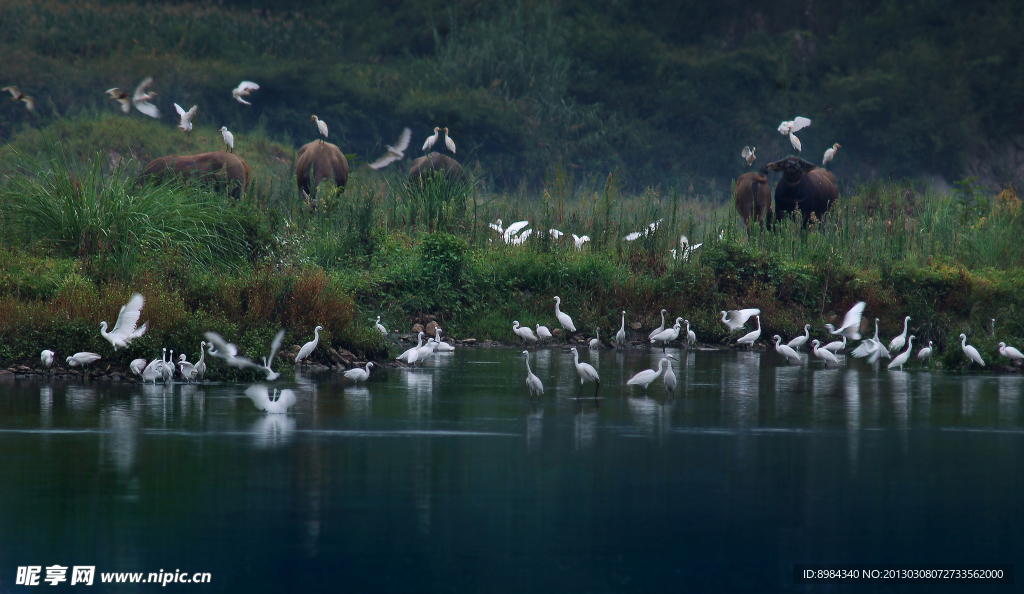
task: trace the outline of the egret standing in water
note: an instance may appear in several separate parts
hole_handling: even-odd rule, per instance
[[[622,310],[622,316],[621,323],[619,331],[615,334],[615,339],[618,346],[621,347],[625,344],[626,336],[624,325],[624,317],[626,312]]]
[[[555,306],[555,311],[557,319],[564,329],[575,334],[576,329],[570,316],[564,313],[560,309],[560,303],[561,301],[559,296],[554,296]]]
[[[1024,355],[1017,349],[1011,346],[1007,346],[1005,342],[999,342],[999,354],[1015,363],[1024,360]]]
[[[536,334],[539,339],[547,339],[552,338],[552,334],[548,328],[538,323],[536,326]]]
[[[597,350],[601,348],[601,343],[599,335],[599,327],[596,327],[596,338],[590,340],[589,345],[591,350]]]
[[[357,367],[345,371],[344,376],[356,383],[367,381],[370,376],[370,369],[374,366],[374,362],[367,362],[364,369]]]
[[[521,353],[526,356],[526,367],[527,373],[526,380],[526,384],[532,396],[542,395],[544,391],[544,387],[540,379],[532,373],[529,362],[529,351],[525,350]]]
[[[670,359],[675,359],[670,357],[664,357],[660,360],[656,369],[648,369],[637,373],[627,381],[627,386],[640,386],[645,395],[648,386],[664,373],[666,367],[671,367]]]
[[[966,335],[962,333],[960,336],[962,343],[962,350],[967,357],[974,362],[985,367],[985,363],[977,349],[970,345],[966,344]]]
[[[43,365],[48,368],[52,366],[55,356],[55,352],[51,350],[43,350],[41,352],[40,359]]]
[[[695,345],[697,337],[694,331],[690,327],[690,322],[687,320],[683,320],[686,326],[687,332],[687,346],[692,349]]]
[[[789,360],[800,362],[800,355],[792,348],[789,345],[781,344],[782,339],[780,335],[774,335],[773,339],[775,343],[775,350],[787,358],[787,364]]]
[[[653,340],[654,336],[662,332],[666,329],[665,320],[666,309],[661,309],[661,325],[650,332],[648,339]]]
[[[737,345],[745,344],[751,346],[759,339],[761,333],[760,316],[758,315],[756,316],[757,324],[757,329],[745,335],[737,340]]]
[[[787,344],[787,346],[794,350],[798,349],[804,345],[808,341],[809,337],[809,331],[810,325],[806,323],[804,327],[805,334],[801,336],[799,335],[790,340]]]
[[[515,334],[528,343],[537,341],[537,337],[530,328],[525,326],[521,327],[519,322],[517,319],[513,324],[512,328]]]
[[[891,369],[898,368],[901,372],[903,370],[903,366],[909,359],[912,349],[912,343],[916,336],[911,335],[907,340],[906,350],[893,358],[886,368]]]
[[[320,140],[322,144],[328,136],[328,126],[324,121],[319,119],[316,115],[313,115],[310,121],[314,121],[316,123],[319,133],[322,137]]]
[[[891,351],[897,351],[903,348],[906,343],[906,339],[908,332],[908,323],[911,318],[910,316],[906,316],[904,322],[904,328],[902,334],[899,335],[891,340],[888,349]]]
[[[205,359],[207,343],[205,341],[201,341],[200,348],[201,356],[194,366],[196,371],[196,377],[198,381],[202,382],[204,378],[207,367]]]
[[[837,357],[829,350],[819,347],[820,343],[817,339],[812,341],[812,351],[815,356],[825,361],[826,365],[830,362],[839,364]]]
[[[581,385],[580,390],[576,397],[577,399],[582,393],[584,381],[593,381],[596,385],[594,397],[596,401],[600,383],[600,379],[598,373],[595,368],[587,363],[580,363],[577,348],[573,347],[569,350],[573,353],[575,367],[580,378]]]
[[[929,341],[927,347],[923,348],[918,352],[917,356],[918,360],[925,361],[931,357],[933,352],[932,341]]]
[[[682,317],[676,319],[675,323],[672,327],[657,334],[651,339],[651,343],[662,342],[663,352],[666,352],[667,343],[671,342],[677,339],[681,331],[681,327]]]
[[[672,366],[671,361],[667,366],[663,378],[664,386],[671,396],[674,396],[674,392],[677,384],[677,379]],[[671,357],[670,356],[671,360],[677,360]]]

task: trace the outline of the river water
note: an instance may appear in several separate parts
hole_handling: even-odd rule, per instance
[[[237,385],[149,385],[11,380],[0,388],[0,592],[13,591],[18,566],[96,566],[96,582],[106,572],[209,572],[210,584],[167,586],[181,591],[525,592],[808,591],[793,581],[793,563],[1015,563],[1021,551],[1024,452],[1023,377],[875,371],[860,360],[827,370],[818,362],[790,366],[774,353],[674,351],[679,386],[673,399],[657,381],[646,396],[624,384],[633,373],[656,364],[661,353],[643,350],[582,353],[602,374],[598,400],[587,383],[581,400],[570,353],[561,349],[531,351],[531,366],[547,387],[543,398],[528,398],[523,357],[517,349],[473,348],[436,356],[421,369],[381,370],[369,383],[354,388],[337,373],[301,377],[291,384],[299,399],[287,416],[259,413]],[[836,586],[829,591],[873,591],[874,586]],[[153,583],[114,590],[153,590]]]

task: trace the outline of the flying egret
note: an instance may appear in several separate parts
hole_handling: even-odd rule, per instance
[[[659,362],[656,369],[647,369],[639,372],[630,378],[627,382],[627,386],[641,386],[643,394],[646,394],[647,387],[661,376],[664,372],[666,367],[671,366],[670,357],[663,357]]]
[[[123,348],[128,347],[132,340],[145,334],[149,325],[145,324],[137,330],[136,326],[144,303],[143,295],[135,293],[126,305],[121,308],[113,329],[108,333],[106,320],[100,323],[100,330],[101,336],[113,345],[115,352],[119,346]]]
[[[650,339],[651,343],[662,342],[663,352],[665,352],[668,343],[677,339],[681,331],[681,327],[682,317],[677,318],[673,326],[655,335]]]
[[[600,379],[598,373],[594,367],[587,363],[580,363],[577,348],[573,347],[569,350],[573,353],[575,367],[580,378],[581,384],[580,391],[575,398],[579,398],[582,393],[583,387],[585,381],[592,381],[596,383],[594,398],[596,400],[600,385]]]
[[[536,326],[536,334],[539,339],[545,339],[552,338],[552,334],[548,328],[538,323]]]
[[[438,139],[441,128],[435,126],[433,135],[428,137],[425,142],[422,148],[423,152],[429,151]],[[500,219],[499,221],[499,227],[500,225]]]
[[[840,341],[834,341],[827,344],[822,347],[834,353],[838,353],[846,349],[847,339],[845,336],[841,336],[842,340]]]
[[[41,351],[40,358],[43,365],[48,368],[52,366],[55,356],[55,352],[49,349]]]
[[[280,373],[272,370],[272,364],[274,359],[282,344],[285,333],[285,329],[280,329],[272,341],[270,348],[269,355],[263,358],[263,365],[257,368],[265,372],[267,381],[273,381],[280,377]]]
[[[759,308],[749,308],[738,310],[722,311],[722,323],[726,325],[732,332],[743,327],[750,317],[759,315],[761,313]]]
[[[745,146],[741,153],[741,158],[745,160],[748,166],[752,166],[752,165],[756,158],[755,155],[756,148]]]
[[[506,244],[510,242],[513,236],[526,227],[529,226],[530,222],[525,220],[519,221],[509,225],[502,233],[503,235],[503,239]]]
[[[388,337],[388,332],[386,328],[380,323],[381,316],[377,316],[376,320],[375,325],[376,330],[381,333],[384,337]]]
[[[626,334],[624,324],[624,317],[626,312],[622,310],[622,316],[620,328],[618,332],[616,333],[615,338],[617,344],[620,348],[624,345],[626,338]]]
[[[875,318],[875,333],[872,340],[878,347],[874,353],[869,358],[869,362],[874,363],[881,357],[891,359],[891,354],[879,338],[879,319]]]
[[[174,107],[180,118],[179,129],[186,133],[193,129],[193,125],[191,121],[197,112],[197,105],[193,105],[188,111],[184,110],[181,106],[174,102]]]
[[[777,130],[785,136],[788,136],[794,149],[798,152],[802,151],[801,142],[795,135],[796,132],[811,125],[811,120],[804,117],[796,117],[794,120],[782,122]]]
[[[455,352],[455,347],[452,345],[443,341],[441,337],[442,332],[443,332],[441,328],[436,328],[436,350],[440,352]]]
[[[130,113],[132,102],[131,97],[127,92],[115,87],[104,92],[108,94],[110,99],[118,102],[123,113],[127,114]]]
[[[67,357],[66,361],[68,365],[73,367],[78,366],[86,366],[102,358],[101,356],[95,353],[89,352],[78,352],[71,356]]]
[[[665,316],[667,309],[662,309],[660,313],[661,317],[661,325],[649,333],[648,339],[650,340],[654,338],[654,336],[662,332],[666,329]]]
[[[209,350],[210,355],[223,359],[228,365],[242,369],[249,367],[256,367],[255,363],[248,358],[239,356],[238,353],[238,348],[235,344],[226,342],[220,334],[213,332],[205,332],[205,339],[217,350]]]
[[[908,331],[908,323],[911,318],[910,316],[906,316],[904,322],[904,328],[902,333],[890,341],[888,348],[891,351],[897,351],[903,348],[905,344]]]
[[[802,336],[797,336],[790,340],[787,344],[787,346],[794,350],[798,349],[804,345],[808,341],[809,337],[809,332],[810,324],[805,324],[804,329],[806,333]]]
[[[826,150],[823,157],[822,167],[826,167],[827,164],[832,161],[837,151],[842,146],[838,143],[834,143],[832,147]]]
[[[581,237],[574,234],[572,234],[574,241],[575,248],[578,250],[582,250],[585,243],[591,240],[590,239],[589,236],[585,235]]]
[[[245,393],[252,401],[257,409],[264,411],[271,414],[285,414],[291,406],[295,404],[297,400],[293,391],[289,389],[280,390],[280,396],[275,388],[273,397],[271,397],[268,387],[261,384],[256,384],[246,389]]]
[[[918,353],[917,358],[922,361],[925,361],[931,357],[933,352],[932,341],[929,341],[928,346],[921,349]]]
[[[232,90],[232,95],[235,100],[244,105],[251,105],[251,103],[244,100],[242,97],[247,96],[254,91],[259,90],[259,85],[250,81],[242,81],[236,88]]]
[[[596,338],[589,340],[589,348],[592,350],[596,350],[601,349],[602,346],[599,335],[599,327],[596,327]]]
[[[773,339],[775,343],[775,350],[787,358],[787,364],[789,359],[799,362],[800,360],[800,355],[791,347],[789,345],[781,344],[782,339],[780,335],[774,335]]]
[[[829,350],[819,347],[820,343],[817,339],[812,341],[812,351],[815,356],[825,361],[826,367],[829,362],[839,364],[839,361],[835,355]]]
[[[423,340],[424,332],[418,332],[418,341],[416,346],[406,350],[397,357],[396,360],[411,364],[410,365],[415,363],[418,357],[419,350],[423,345]]]
[[[859,331],[862,315],[867,303],[862,301],[857,303],[846,313],[842,324],[837,331],[832,324],[824,324],[830,334],[844,336],[852,340],[857,340],[861,339],[861,335]]]
[[[693,348],[695,345],[697,337],[694,331],[690,329],[690,324],[688,320],[684,320],[687,330],[687,342],[688,348]]]
[[[916,338],[912,334],[907,340],[906,349],[901,353],[894,357],[887,367],[889,369],[899,368],[900,372],[903,370],[903,366],[908,360],[911,354],[912,348],[912,341]]]
[[[146,115],[153,118],[160,118],[161,114],[158,108],[150,102],[153,98],[157,96],[157,92],[148,92],[146,91],[153,81],[152,77],[146,77],[136,88],[131,99],[131,103],[137,110]]]
[[[221,132],[223,140],[226,146],[229,153],[233,153],[234,147],[234,137],[232,133],[228,130],[226,126],[222,126],[219,130]]]
[[[674,392],[677,384],[677,379],[672,366],[671,362],[669,362],[663,377],[663,382],[666,389],[670,395],[674,396]],[[677,360],[673,357],[668,357],[673,360]]]
[[[544,386],[540,379],[532,373],[529,361],[529,351],[525,350],[521,353],[526,356],[526,367],[527,373],[526,380],[526,384],[530,392],[531,396],[535,396],[542,395],[544,391]]]
[[[147,365],[147,360],[140,358],[139,359],[135,359],[129,364],[129,368],[132,372],[141,377]]]
[[[555,310],[556,318],[562,326],[562,327],[570,332],[575,333],[576,329],[570,316],[560,311],[560,303],[561,301],[559,296],[554,296],[555,306]]]
[[[520,323],[516,320],[513,324],[512,328],[515,334],[522,338],[526,342],[533,342],[537,341],[537,337],[531,329],[526,326],[520,327]]]
[[[757,329],[748,333],[739,339],[737,341],[737,345],[744,344],[751,346],[756,342],[760,336],[761,332],[760,320],[760,316],[756,314],[757,325]]]
[[[21,92],[17,86],[7,86],[0,89],[0,92],[6,92],[10,93],[12,97],[11,101],[15,102],[19,101],[23,102],[29,111],[34,111],[34,100],[32,97],[28,96]]]
[[[199,360],[195,363],[196,377],[198,381],[202,382],[204,378],[207,367],[205,359],[207,343],[201,340],[200,349],[201,354]]]
[[[326,123],[315,115],[313,115],[310,120],[315,122],[317,126],[319,133],[322,137],[320,140],[322,144],[328,136],[328,127]]]
[[[962,333],[960,336],[962,343],[962,349],[964,353],[968,358],[982,366],[985,366],[985,363],[977,349],[970,345],[966,344],[966,335]]]
[[[404,158],[404,153],[410,144],[412,131],[408,128],[405,128],[396,142],[394,146],[390,145],[386,145],[387,153],[379,159],[373,163],[369,164],[370,169],[378,170],[394,162]]]
[[[356,383],[363,382],[369,379],[370,375],[370,369],[374,366],[374,362],[367,362],[364,369],[357,367],[344,371],[344,376],[349,379],[354,381]]]
[[[1004,342],[999,342],[999,354],[1015,363],[1024,360],[1024,355],[1017,349],[1011,346],[1007,346]]]
[[[446,147],[452,154],[456,154],[456,146],[454,140],[450,136],[449,129],[444,127],[445,137],[445,143]]]
[[[319,340],[319,332],[324,327],[317,325],[314,331],[314,339],[306,343],[300,350],[295,359],[296,364],[310,356],[317,347]]]

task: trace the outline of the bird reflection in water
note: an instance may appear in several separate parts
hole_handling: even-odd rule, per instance
[[[533,451],[539,447],[542,438],[544,410],[543,406],[532,402],[526,420],[526,442],[528,451]]]
[[[980,399],[984,378],[968,376],[964,378],[962,385],[962,399],[961,412],[964,417],[970,417],[976,412]]]
[[[844,397],[848,446],[848,454],[852,472],[856,471],[858,459],[861,418],[860,379],[860,374],[855,372],[845,374]]]
[[[726,415],[734,417],[739,427],[748,427],[756,425],[758,410],[759,377],[761,354],[751,351],[735,352],[735,360],[727,361],[722,364],[720,381],[722,402]]]
[[[647,435],[662,437],[671,431],[671,412],[674,406],[673,399],[667,396],[664,402],[647,396],[629,397],[628,404],[630,411],[636,420],[638,427],[642,428]]]
[[[40,427],[47,428],[52,426],[53,404],[53,390],[51,386],[42,386],[40,389],[39,405],[40,409]]]
[[[65,398],[68,410],[73,413],[83,413],[94,408],[97,401],[98,395],[97,388],[82,386],[68,385],[65,394]]]
[[[1000,376],[998,384],[998,420],[1000,425],[1013,426],[1017,426],[1020,414],[1019,409],[1020,399],[1021,393],[1024,388],[1024,378],[1009,376]]]
[[[258,448],[268,448],[281,446],[289,443],[294,436],[296,425],[295,418],[282,414],[267,414],[255,422],[250,429],[253,436],[253,445]]]
[[[596,426],[599,412],[595,409],[589,411],[585,410],[583,404],[581,403],[575,416],[574,423],[574,438],[575,447],[577,451],[590,449],[592,447],[596,431]]]
[[[890,388],[892,399],[893,412],[896,425],[898,428],[905,431],[908,427],[909,411],[910,406],[909,383],[909,373],[901,371],[893,370],[889,372]],[[907,437],[904,432],[904,439]]]
[[[433,374],[419,370],[408,370],[402,374],[407,393],[407,404],[408,410],[415,418],[430,417],[433,391]]]
[[[370,392],[368,388],[360,386],[346,386],[343,391],[344,406],[347,415],[366,417],[370,416],[372,402]]]

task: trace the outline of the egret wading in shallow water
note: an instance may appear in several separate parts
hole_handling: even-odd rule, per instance
[[[815,356],[825,361],[826,365],[830,362],[839,364],[837,357],[829,350],[819,347],[820,343],[817,339],[812,341],[812,351]]]
[[[668,343],[677,339],[681,331],[681,327],[682,317],[677,318],[673,326],[656,334],[650,341],[652,343],[660,342],[664,352],[666,352],[666,347]]]
[[[315,336],[313,340],[306,343],[300,350],[295,359],[296,364],[308,358],[317,347],[319,340],[319,332],[324,327],[317,325],[314,331]]]
[[[841,336],[842,340],[840,341],[834,341],[827,344],[822,347],[834,353],[842,352],[846,348],[847,340],[845,336]]]
[[[561,301],[559,296],[554,296],[555,306],[555,310],[556,318],[564,329],[575,334],[576,329],[570,316],[564,313],[560,309],[560,303]]]
[[[55,352],[51,350],[43,350],[40,355],[40,359],[43,365],[48,368],[52,366],[55,356]]]
[[[665,319],[666,309],[661,309],[661,322],[660,326],[656,328],[649,333],[648,339],[653,340],[656,335],[662,332],[666,329]]]
[[[121,308],[113,329],[107,332],[107,321],[100,322],[100,332],[102,337],[113,345],[115,352],[118,347],[126,348],[132,340],[145,334],[148,328],[148,324],[143,324],[141,328],[136,329],[137,322],[141,315],[141,311],[145,301],[141,294],[135,293],[126,305]]]
[[[799,336],[795,337],[788,342],[787,346],[794,350],[798,349],[804,345],[808,341],[809,337],[809,331],[810,325],[806,323],[804,327],[805,333],[803,336]]]
[[[677,379],[671,362],[669,362],[663,376],[663,383],[670,396],[674,396],[675,389],[677,385]],[[673,360],[677,360],[670,356],[669,356]]]
[[[135,374],[141,377],[147,365],[147,360],[140,358],[132,361],[129,366],[130,370]]]
[[[313,115],[310,120],[311,121],[315,122],[319,133],[322,137],[320,140],[322,144],[328,136],[328,126],[324,121],[319,119],[316,115]]]
[[[260,89],[259,84],[249,81],[242,81],[236,88],[232,90],[232,95],[235,100],[244,105],[252,105],[241,97],[249,96],[253,92]]]
[[[965,355],[972,361],[984,367],[985,363],[977,349],[970,345],[966,344],[966,335],[962,333],[960,336],[962,343],[962,349]]]
[[[580,363],[577,348],[573,347],[569,350],[573,353],[575,367],[580,378],[581,387],[579,392],[576,397],[578,399],[583,390],[583,385],[585,381],[593,381],[596,385],[594,397],[596,401],[600,383],[600,379],[598,373],[594,367],[587,363]]]
[[[904,328],[901,334],[891,340],[888,347],[889,351],[897,351],[903,348],[906,343],[906,340],[908,332],[908,323],[912,317],[906,315],[904,322]]]
[[[743,327],[750,317],[756,316],[760,314],[760,309],[756,308],[749,308],[738,310],[722,311],[722,323],[726,325],[732,332]]]
[[[280,396],[275,388],[273,397],[271,397],[268,387],[261,384],[257,384],[249,387],[244,394],[251,399],[257,409],[264,411],[271,414],[285,414],[291,406],[295,404],[297,400],[295,394],[292,390],[288,389],[280,390]]]
[[[227,148],[227,152],[233,153],[234,147],[234,137],[232,133],[228,130],[226,126],[222,126],[219,130],[221,132],[223,140]]]
[[[552,338],[552,334],[548,328],[538,323],[536,326],[536,334],[539,339],[547,339]]]
[[[544,391],[544,386],[540,379],[532,373],[529,361],[529,351],[525,350],[521,353],[526,356],[526,369],[527,373],[526,380],[526,384],[530,392],[531,396],[535,396],[542,395]]]
[[[832,147],[826,150],[823,157],[822,166],[823,168],[827,168],[827,164],[832,161],[837,151],[842,146],[838,143],[834,143]]]
[[[999,349],[998,350],[999,354],[1008,359],[1015,364],[1020,361],[1024,360],[1024,355],[1017,349],[1011,346],[1007,346],[1003,341],[998,344]]]
[[[621,347],[625,344],[626,336],[624,325],[624,317],[626,312],[622,310],[621,315],[622,313],[621,323],[619,331],[615,335],[616,344]]]
[[[932,341],[929,341],[927,347],[923,348],[918,352],[917,356],[918,360],[925,361],[931,357],[933,352]]]
[[[528,343],[537,341],[537,337],[529,327],[521,327],[519,321],[517,320],[513,322],[512,328],[515,334]]]
[[[596,338],[590,340],[589,344],[590,350],[597,350],[601,348],[601,343],[599,335],[599,327],[596,327]]]
[[[356,383],[367,381],[370,376],[370,369],[374,366],[374,362],[367,362],[364,369],[357,367],[345,371],[344,376]]]
[[[194,365],[187,361],[187,358],[185,354],[180,354],[179,358],[178,367],[179,373],[186,382],[191,382],[196,378],[196,373]]]
[[[844,336],[851,340],[860,340],[861,336],[859,329],[866,303],[862,301],[857,303],[847,312],[839,329],[837,329],[831,324],[825,324],[826,329],[833,335]]]
[[[687,344],[688,348],[694,348],[697,338],[695,333],[690,327],[690,323],[688,320],[684,320],[685,325],[687,330]]]
[[[899,354],[888,364],[887,368],[890,369],[898,368],[901,372],[904,366],[910,357],[912,349],[912,343],[916,336],[911,335],[907,340],[906,348],[903,352]]]
[[[665,372],[665,368],[671,366],[670,359],[674,360],[674,358],[670,357],[664,357],[660,360],[656,369],[649,369],[638,372],[627,381],[627,386],[640,386],[644,394],[646,394],[647,387],[661,376]]]
[[[424,143],[422,150],[425,152],[430,150],[437,141],[439,137],[439,133],[441,128],[435,126],[433,135],[428,137]],[[498,227],[502,226],[500,218],[498,221]]]
[[[452,345],[443,341],[442,338],[442,332],[443,332],[441,328],[436,328],[436,350],[439,352],[455,352],[455,347]]]
[[[419,350],[423,345],[423,338],[425,334],[424,332],[418,332],[418,341],[416,346],[406,350],[395,359],[409,364],[414,364],[418,358]]]
[[[781,344],[782,339],[780,335],[774,335],[773,339],[775,343],[775,350],[787,358],[787,364],[789,360],[800,362],[800,358],[799,354],[794,349],[787,345]]]
[[[195,363],[196,377],[197,381],[202,382],[204,378],[207,367],[205,360],[207,343],[205,341],[201,341],[200,346],[200,352],[201,354],[199,360]]]
[[[759,338],[761,333],[760,316],[758,315],[756,316],[757,322],[757,329],[745,335],[737,340],[737,345],[745,344],[752,347],[752,346]]]

